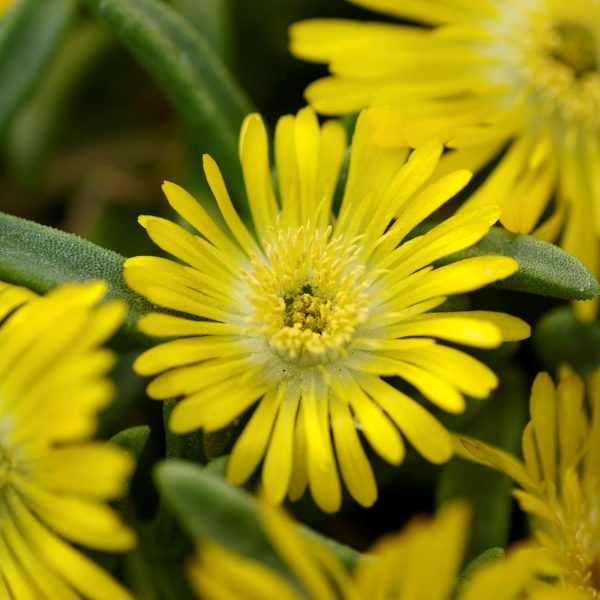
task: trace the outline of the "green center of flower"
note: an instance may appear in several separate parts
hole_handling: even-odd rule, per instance
[[[573,23],[562,23],[555,27],[558,42],[552,53],[553,58],[571,68],[576,78],[579,78],[588,73],[598,70],[597,41],[594,35],[589,29],[582,25]]]
[[[314,230],[308,225],[297,230],[276,231],[273,241],[264,242],[265,256],[255,258],[245,277],[251,289],[247,295],[252,311],[247,317],[248,333],[263,335],[274,354],[286,362],[307,366],[331,362],[345,354],[359,324],[365,321],[368,311],[364,268],[357,259],[357,247],[339,238],[330,240],[331,228],[324,231]]]

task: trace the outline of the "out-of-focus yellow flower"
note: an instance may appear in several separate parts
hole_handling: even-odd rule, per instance
[[[450,600],[456,586],[468,530],[468,509],[463,503],[453,503],[443,508],[433,520],[415,519],[401,532],[381,538],[350,572],[332,552],[316,540],[305,537],[284,514],[274,507],[262,506],[260,512],[263,527],[275,551],[288,571],[288,575],[212,543],[203,542],[188,569],[191,582],[198,595],[205,600],[300,600],[308,598],[312,600]],[[584,600],[577,592],[557,589],[539,579],[538,575],[555,576],[560,572],[546,551],[524,543],[510,550],[506,558],[482,565],[473,572],[460,588],[455,600]]]
[[[580,259],[598,278],[600,274],[600,176],[597,166],[600,161],[600,3],[596,0],[349,0],[373,10],[419,22],[420,26],[341,20],[308,20],[291,27],[291,49],[298,57],[329,64],[331,75],[308,86],[307,99],[323,114],[347,114],[369,105],[379,124],[376,140],[385,145],[418,144],[427,139],[440,139],[452,150],[443,169],[458,166],[476,170],[498,158],[489,176],[465,206],[498,205],[502,210],[501,222],[511,231],[535,234],[545,239],[556,240],[560,233],[563,248]],[[581,317],[593,317],[597,302],[577,304]],[[551,199],[556,201],[552,216],[547,214]]]
[[[0,322],[4,319],[17,308],[29,301],[38,297],[36,293],[25,287],[14,285],[1,281],[0,282]]]
[[[105,284],[97,282],[85,285],[66,285],[40,297],[23,288],[0,283],[0,319],[6,317],[0,328],[0,557],[0,598],[42,598],[52,600],[75,600],[79,598],[129,600],[130,594],[92,561],[63,540],[104,551],[124,551],[134,546],[135,536],[105,503],[121,494],[133,466],[131,457],[121,448],[88,440],[96,428],[98,411],[110,403],[114,390],[105,375],[113,363],[113,354],[99,346],[119,327],[124,315],[124,305],[116,302],[96,306],[106,291]]]
[[[0,0],[0,18],[2,18],[6,12],[10,9],[10,7],[14,4],[15,0]]]
[[[494,372],[462,351],[438,343],[436,339],[485,348],[496,347],[504,340],[528,337],[529,326],[512,316],[487,312],[430,312],[450,295],[473,290],[514,273],[518,264],[508,257],[477,257],[434,269],[432,262],[477,242],[499,217],[494,207],[475,208],[405,242],[408,233],[467,184],[471,174],[460,170],[429,183],[442,151],[441,143],[425,143],[409,155],[408,149],[383,149],[372,144],[369,119],[358,119],[346,187],[337,218],[332,217],[332,205],[341,161],[346,148],[344,130],[338,121],[319,124],[311,108],[281,118],[274,134],[279,200],[272,185],[266,131],[259,115],[248,116],[241,132],[240,155],[255,232],[248,229],[235,212],[218,167],[210,157],[204,157],[204,171],[229,231],[222,229],[188,193],[170,182],[163,187],[171,206],[201,234],[195,235],[167,220],[143,215],[140,221],[156,244],[186,264],[155,257],[135,257],[124,263],[127,284],[155,304],[190,314],[184,318],[155,313],[143,317],[138,326],[151,336],[185,336],[148,350],[134,363],[138,374],[157,376],[147,390],[153,399],[183,398],[171,415],[170,428],[178,434],[194,430],[217,431],[233,422],[255,404],[259,403],[230,455],[227,476],[234,483],[244,483],[263,461],[264,492],[271,502],[300,498],[308,485],[317,504],[326,512],[339,509],[342,494],[338,469],[353,498],[367,507],[377,496],[374,476],[357,431],[357,425],[376,452],[392,464],[399,464],[406,453],[401,432],[426,459],[438,464],[451,458],[452,446],[448,431],[418,403],[383,380],[381,376],[399,376],[439,407],[455,414],[465,410],[464,395],[484,399],[498,383]]]
[[[544,373],[537,376],[532,389],[530,407],[531,418],[524,431],[522,439],[523,457],[522,462],[502,451],[476,440],[461,440],[471,454],[481,461],[506,473],[521,487],[513,492],[522,509],[529,514],[534,535],[544,547],[550,550],[564,565],[564,583],[568,588],[584,590],[587,598],[599,598],[600,580],[600,370],[590,378],[589,411],[584,400],[584,386],[580,378],[572,374],[565,375],[555,387],[550,377]]]

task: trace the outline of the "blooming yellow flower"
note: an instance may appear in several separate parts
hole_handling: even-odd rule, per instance
[[[33,299],[38,297],[36,293],[25,287],[13,285],[2,281],[0,281],[0,322],[4,319],[17,308],[23,304]]]
[[[530,407],[531,418],[522,436],[523,462],[501,451],[476,440],[462,440],[468,451],[483,462],[503,471],[513,478],[522,489],[513,491],[522,509],[529,514],[535,537],[560,560],[564,567],[564,583],[567,587],[584,591],[586,598],[600,598],[600,370],[592,376],[590,388],[590,411],[585,407],[583,382],[576,376],[571,374],[562,379],[556,388],[547,373],[538,375],[532,389]]]
[[[561,247],[580,259],[596,276],[600,275],[600,176],[597,166],[600,161],[600,2],[595,0],[349,0],[387,14],[420,22],[419,26],[334,20],[308,20],[291,27],[291,50],[299,57],[329,64],[332,75],[310,85],[305,95],[322,114],[347,114],[369,105],[380,125],[375,139],[382,144],[419,144],[421,140],[440,139],[453,149],[443,170],[457,165],[475,170],[494,159],[498,159],[489,177],[465,206],[498,205],[502,210],[501,222],[511,231],[534,234],[553,241],[561,233]],[[581,303],[576,306],[583,317],[592,317],[597,303]],[[546,219],[550,200],[556,199],[553,215]]]
[[[156,257],[136,257],[125,262],[125,279],[131,287],[155,304],[190,314],[188,318],[152,313],[139,320],[141,330],[155,336],[185,336],[146,351],[134,364],[138,374],[157,375],[147,391],[155,399],[183,397],[171,415],[170,428],[178,434],[201,428],[210,432],[227,426],[258,403],[229,458],[227,477],[236,484],[246,481],[264,458],[262,476],[266,496],[273,502],[299,498],[308,486],[321,509],[334,512],[341,504],[341,486],[335,459],[352,497],[368,507],[377,499],[375,480],[357,431],[361,432],[376,452],[392,464],[400,464],[405,452],[400,431],[425,458],[437,464],[448,460],[453,450],[447,430],[419,404],[380,377],[398,375],[438,406],[454,414],[465,410],[464,394],[484,399],[498,383],[493,371],[461,351],[437,343],[434,338],[480,347],[497,347],[503,339],[521,339],[530,333],[527,325],[514,317],[492,312],[429,313],[449,295],[469,291],[515,273],[517,263],[508,257],[478,257],[434,269],[431,262],[476,243],[499,217],[496,207],[469,210],[402,244],[408,233],[465,185],[471,174],[459,170],[426,185],[443,149],[435,142],[422,145],[410,155],[407,149],[380,149],[370,142],[372,131],[367,118],[359,118],[345,192],[336,219],[331,216],[334,191],[346,142],[341,124],[332,120],[321,127],[311,109],[281,118],[274,137],[279,203],[271,182],[267,136],[261,118],[253,114],[244,122],[240,143],[241,160],[254,228],[253,234],[235,213],[216,163],[205,155],[204,171],[229,232],[224,231],[189,194],[170,182],[163,188],[173,208],[202,235],[196,235],[164,219],[144,215],[140,221],[156,244],[186,264]]]
[[[318,541],[304,536],[284,514],[274,507],[261,506],[260,516],[265,532],[275,551],[289,571],[288,575],[212,543],[203,542],[188,568],[189,577],[197,594],[205,600],[300,600],[307,598],[314,600],[451,600],[456,585],[468,529],[468,508],[462,503],[453,503],[442,508],[436,517],[429,521],[414,519],[403,531],[379,539],[352,571],[347,570],[331,552]],[[539,574],[555,576],[559,571],[546,551],[524,544],[511,550],[504,559],[484,564],[475,570],[460,588],[455,600],[585,600],[577,591],[559,590],[539,580]]]
[[[94,599],[131,599],[130,594],[94,563],[62,539],[100,550],[119,551],[131,548],[135,541],[134,535],[104,502],[120,495],[132,468],[132,460],[126,452],[116,447],[88,440],[96,428],[97,412],[110,401],[114,390],[105,376],[113,361],[112,353],[98,346],[121,324],[125,307],[114,302],[96,306],[107,288],[100,282],[86,285],[67,285],[40,297],[22,288],[1,284],[0,289],[0,319],[11,313],[0,327],[0,556],[0,597],[59,600]]]

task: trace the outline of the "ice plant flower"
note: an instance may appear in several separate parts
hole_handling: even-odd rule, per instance
[[[508,474],[521,488],[513,491],[522,509],[529,514],[534,535],[542,545],[551,551],[564,567],[563,585],[568,588],[581,590],[585,598],[600,598],[600,371],[591,376],[589,411],[584,400],[584,386],[580,378],[571,374],[561,379],[556,387],[546,373],[538,375],[532,388],[530,406],[531,419],[524,430],[522,438],[523,460],[519,461],[510,455],[476,440],[463,440],[466,449],[479,460]]]
[[[52,600],[75,600],[79,598],[130,600],[131,595],[98,566],[68,542],[106,551],[122,551],[131,548],[135,541],[134,535],[105,503],[120,494],[132,469],[132,460],[124,450],[89,439],[96,429],[97,413],[112,399],[113,389],[105,375],[113,362],[112,354],[100,346],[120,324],[124,315],[123,304],[114,302],[96,306],[106,291],[105,284],[98,282],[85,285],[67,285],[39,298],[24,288],[0,284],[0,364],[0,556],[0,598],[42,598]]]
[[[376,139],[381,144],[418,144],[425,139],[440,139],[454,150],[447,155],[447,169],[457,165],[474,170],[493,160],[493,170],[465,206],[498,205],[502,210],[501,221],[510,231],[535,234],[547,240],[559,239],[563,248],[581,260],[597,278],[600,274],[600,176],[597,166],[600,161],[600,3],[596,0],[417,0],[349,0],[354,3],[393,16],[418,22],[417,26],[403,24],[316,19],[298,23],[291,28],[291,48],[297,57],[329,64],[331,75],[308,86],[306,97],[323,114],[347,114],[369,105],[380,124]],[[577,304],[581,317],[593,317],[596,301]],[[552,216],[548,208],[555,199]]]
[[[453,503],[442,508],[433,520],[415,519],[403,531],[380,538],[352,570],[347,569],[331,551],[315,539],[308,539],[283,512],[271,506],[262,506],[259,514],[266,534],[287,572],[279,571],[213,543],[201,542],[199,549],[188,567],[189,578],[199,597],[208,600],[235,598],[246,600],[412,600],[420,599],[437,600],[515,600],[585,600],[577,592],[558,589],[538,579],[540,574],[555,576],[558,570],[547,552],[527,544],[520,545],[510,550],[505,558],[485,564],[472,572],[454,596],[468,530],[468,508],[463,503]]]
[[[183,398],[171,414],[170,428],[178,434],[201,428],[210,433],[227,426],[258,404],[231,453],[227,474],[230,481],[243,484],[263,461],[262,478],[267,497],[273,502],[300,498],[308,484],[316,503],[327,512],[340,508],[341,488],[336,461],[351,495],[364,506],[372,505],[377,495],[373,473],[362,447],[359,430],[377,453],[394,465],[402,461],[405,451],[400,431],[425,458],[437,464],[448,460],[453,450],[448,432],[424,407],[380,377],[399,376],[436,405],[454,414],[465,410],[464,395],[484,399],[498,383],[493,371],[460,350],[439,344],[435,338],[480,347],[496,347],[505,339],[521,339],[530,333],[527,325],[514,317],[492,312],[430,312],[452,294],[469,291],[513,274],[518,266],[510,257],[482,256],[433,269],[432,262],[477,242],[498,218],[498,208],[475,208],[403,243],[408,233],[465,185],[471,174],[459,170],[428,184],[442,151],[441,143],[425,143],[410,155],[407,149],[381,149],[372,144],[369,119],[358,119],[347,182],[337,218],[332,217],[332,205],[339,169],[346,146],[342,124],[333,120],[320,127],[313,110],[307,108],[279,120],[274,137],[278,185],[278,199],[271,181],[266,130],[259,116],[249,115],[242,127],[240,154],[254,229],[249,230],[234,211],[218,166],[205,155],[203,169],[229,231],[224,231],[188,193],[170,182],[163,187],[170,204],[200,235],[159,217],[143,216],[139,220],[155,243],[185,264],[157,257],[136,257],[125,261],[125,277],[128,285],[157,305],[190,314],[185,317],[151,313],[139,320],[141,330],[153,336],[184,337],[161,344],[141,354],[133,367],[142,375],[156,375],[147,392],[155,399]]]

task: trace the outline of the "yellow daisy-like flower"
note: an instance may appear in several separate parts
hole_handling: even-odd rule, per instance
[[[498,383],[493,371],[459,350],[439,344],[434,338],[485,348],[496,347],[505,339],[522,339],[530,333],[527,325],[514,317],[492,312],[429,313],[450,295],[470,291],[514,273],[518,265],[508,257],[477,257],[434,269],[431,263],[478,241],[498,218],[499,211],[492,207],[476,208],[404,243],[407,234],[468,182],[469,172],[456,171],[427,185],[443,150],[439,143],[426,143],[409,155],[408,149],[382,149],[372,144],[368,119],[359,118],[345,191],[337,217],[332,219],[332,201],[346,141],[341,123],[331,121],[320,127],[313,111],[305,108],[296,115],[281,118],[275,132],[275,155],[279,187],[278,202],[272,185],[266,132],[259,115],[248,116],[241,131],[240,154],[255,234],[248,229],[235,212],[216,163],[205,155],[204,171],[230,233],[226,233],[189,194],[170,182],[163,187],[171,206],[202,235],[196,235],[162,218],[143,216],[140,221],[156,244],[187,264],[152,257],[135,257],[124,264],[127,284],[157,305],[191,314],[188,318],[155,313],[142,317],[138,326],[152,336],[186,336],[148,350],[134,363],[138,374],[157,375],[147,391],[155,399],[183,398],[171,415],[170,428],[178,434],[194,430],[217,431],[233,422],[254,405],[259,403],[231,453],[226,476],[234,483],[245,483],[264,458],[262,476],[266,496],[274,503],[301,497],[308,483],[315,501],[324,511],[337,511],[342,500],[337,465],[352,496],[366,507],[376,501],[376,483],[357,431],[361,431],[374,450],[393,465],[401,463],[405,450],[400,431],[427,460],[438,463],[448,460],[453,450],[448,432],[425,408],[381,378],[399,376],[439,407],[455,414],[465,410],[464,394],[484,399]]]
[[[89,439],[96,429],[97,413],[112,399],[113,389],[105,374],[113,363],[112,353],[99,347],[122,322],[125,306],[115,302],[97,306],[107,287],[99,282],[86,285],[67,285],[38,298],[26,289],[0,284],[0,319],[11,313],[0,327],[0,557],[0,598],[75,600],[82,598],[131,600],[130,594],[99,567],[63,539],[99,550],[124,551],[135,544],[135,536],[104,502],[121,494],[133,466],[131,457],[122,449]]]
[[[600,370],[591,377],[589,410],[585,407],[583,382],[575,375],[568,375],[555,387],[549,376],[544,373],[537,376],[532,389],[530,408],[531,418],[522,436],[523,462],[501,451],[476,440],[462,440],[468,451],[478,459],[508,474],[522,489],[513,491],[522,509],[529,514],[535,537],[560,560],[564,567],[564,582],[568,587],[585,591],[585,598],[600,598]]]
[[[313,83],[307,90],[307,99],[323,114],[347,114],[369,105],[380,125],[375,138],[381,144],[418,144],[425,139],[440,139],[455,151],[448,155],[446,169],[458,165],[474,170],[500,156],[490,175],[465,206],[497,205],[502,208],[501,222],[511,231],[535,234],[554,241],[560,233],[563,248],[580,259],[597,277],[600,273],[600,176],[597,166],[600,161],[600,2],[593,0],[349,0],[373,10],[419,22],[426,27],[341,20],[308,20],[291,27],[291,50],[299,57],[329,64],[332,75]],[[596,302],[577,304],[581,317],[593,317]],[[557,211],[544,221],[548,206],[554,197]]]
[[[256,561],[232,552],[214,543],[203,542],[188,568],[189,578],[198,596],[206,600],[240,599],[245,600],[410,600],[424,599],[431,600],[516,600],[585,600],[584,596],[573,590],[561,590],[541,581],[538,575],[555,576],[560,572],[546,551],[524,544],[514,548],[503,559],[485,564],[475,569],[453,597],[468,531],[468,508],[463,503],[453,503],[442,508],[436,517],[430,521],[415,519],[400,532],[379,539],[352,571],[347,570],[333,553],[316,540],[305,537],[285,514],[274,507],[261,506],[260,513],[262,525],[275,551],[289,571],[290,577]]]

